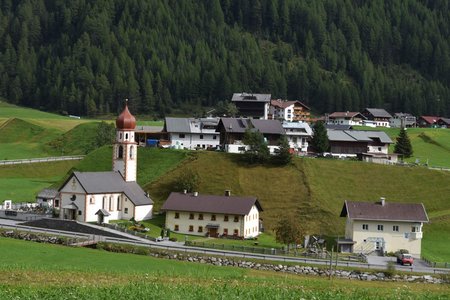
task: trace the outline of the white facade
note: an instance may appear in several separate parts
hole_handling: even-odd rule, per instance
[[[212,213],[184,212],[170,211],[166,211],[166,227],[172,231],[183,234],[196,235],[202,236],[211,235],[209,236],[222,235],[239,236],[245,238],[251,238],[259,235],[259,212],[256,206],[254,204],[248,214],[244,215],[239,215]]]
[[[171,142],[171,146],[175,148],[186,149],[192,150],[195,149],[202,149],[215,148],[220,145],[220,133],[212,132],[206,132],[202,133],[170,133],[169,136]]]
[[[132,130],[116,130],[116,141],[113,147],[113,170],[120,172],[126,181],[136,181],[137,165],[137,143],[135,142],[134,131]]]
[[[356,242],[353,246],[353,252],[358,253],[369,253],[377,250],[381,250],[387,252],[395,252],[401,249],[407,249],[412,256],[420,257],[421,249],[422,230],[423,224],[422,222],[387,221],[352,220],[347,217],[346,228],[346,238]]]
[[[235,144],[225,144],[224,147],[224,151],[228,153],[243,153],[251,148],[247,145],[246,145],[239,141],[235,141]],[[279,149],[279,146],[274,146],[268,145],[269,153],[273,155],[276,154]]]
[[[382,145],[378,145],[372,146],[374,145],[368,145],[367,153],[382,154],[388,154],[389,144],[384,144]]]
[[[363,120],[361,119],[356,118],[338,117],[333,117],[335,118],[330,118],[328,122],[326,123],[330,124],[337,125],[358,126],[362,126],[363,124]]]
[[[312,130],[309,124],[301,122],[283,122],[282,126],[284,127],[286,137],[289,143],[290,148],[297,152],[306,153],[308,149],[309,142],[312,136]]]

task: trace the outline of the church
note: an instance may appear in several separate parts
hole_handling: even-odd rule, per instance
[[[102,172],[73,172],[59,189],[61,202],[60,207],[60,218],[85,222],[107,223],[112,220],[129,219],[134,218],[135,222],[152,218],[153,202],[136,181],[137,165],[137,144],[134,137],[136,124],[135,118],[130,112],[127,105],[116,120],[116,136],[113,148],[112,171]]]

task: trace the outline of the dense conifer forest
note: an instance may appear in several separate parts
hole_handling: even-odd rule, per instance
[[[371,0],[212,0],[208,1],[178,0],[26,0],[22,1],[0,0],[0,96],[12,103],[48,110],[80,115],[115,114],[123,98],[131,98],[130,104],[141,113],[161,116],[182,111],[192,113],[213,106],[219,101],[230,99],[233,92],[271,93],[273,98],[298,99],[309,105],[318,113],[347,110],[355,111],[367,107],[382,107],[392,112],[405,111],[417,114],[450,116],[450,5],[448,0]]]

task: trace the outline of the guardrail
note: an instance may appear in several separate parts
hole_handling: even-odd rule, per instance
[[[5,160],[0,160],[0,165],[7,165],[24,164],[35,163],[50,162],[59,161],[76,160],[80,160],[84,158],[86,156],[82,155],[77,155],[73,156],[65,156],[53,157],[35,158],[25,159]]]
[[[435,268],[450,268],[450,262],[435,262],[430,260],[425,257],[422,256],[421,259],[427,263],[430,267]]]

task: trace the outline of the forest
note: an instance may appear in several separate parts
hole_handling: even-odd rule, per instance
[[[384,108],[391,112],[450,116],[450,2],[446,0],[371,0],[212,0],[204,1],[182,0],[26,0],[22,1],[0,0],[0,96],[10,103],[66,114],[94,116],[117,112],[126,97],[136,113],[160,117],[171,114],[200,114],[220,101],[229,100],[234,92],[272,93],[272,98],[299,100],[310,106],[316,114],[337,111],[358,111],[366,107]]]

